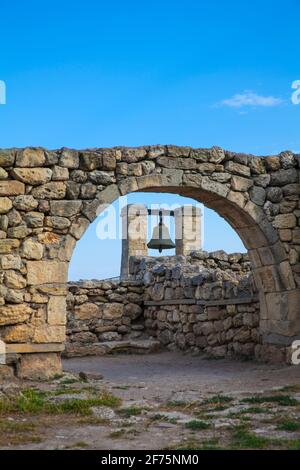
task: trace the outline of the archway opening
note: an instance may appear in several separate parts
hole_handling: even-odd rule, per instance
[[[173,208],[200,204],[194,198],[167,192],[163,194],[158,190],[132,193],[116,200],[96,218],[76,247],[71,264],[68,303],[68,335],[66,356],[100,355],[117,351],[148,352],[158,348],[177,349],[220,357],[237,354],[245,356],[254,355],[255,344],[259,336],[259,303],[245,246],[231,226],[213,210],[201,205],[202,218],[200,227],[203,233],[198,248],[178,256],[174,249],[161,253],[149,249],[141,255],[138,251],[130,257],[130,264],[127,278],[119,279],[122,244],[122,229],[121,212],[129,203],[160,208]],[[149,242],[157,217],[148,216],[149,223],[145,241]],[[171,237],[175,239],[176,231],[171,216],[167,222]],[[109,222],[115,226],[109,228]]]

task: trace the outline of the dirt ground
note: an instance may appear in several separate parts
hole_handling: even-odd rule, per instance
[[[0,449],[192,449],[274,449],[300,449],[300,366],[269,365],[231,360],[212,360],[170,352],[147,355],[125,355],[79,358],[64,360],[64,374],[48,382],[15,384],[0,388]]]

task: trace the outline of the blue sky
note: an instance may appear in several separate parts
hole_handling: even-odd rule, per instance
[[[165,143],[203,147],[218,145],[231,150],[251,152],[259,155],[276,153],[286,149],[300,151],[300,106],[291,104],[292,82],[300,78],[298,33],[300,5],[298,0],[206,1],[184,0],[140,2],[136,1],[20,1],[1,3],[0,80],[4,80],[7,87],[7,105],[0,105],[0,147],[39,145],[51,148],[66,146],[80,148],[84,147]],[[206,211],[207,248],[240,249],[240,243],[216,216]],[[82,264],[82,270],[88,273],[87,258],[76,254],[86,244],[98,249],[99,241],[88,234],[77,247],[73,262]],[[115,274],[118,270],[117,259],[103,258],[98,272]],[[218,240],[221,226],[223,240]],[[92,225],[88,232],[95,233]],[[99,253],[104,249],[101,241]],[[230,232],[227,242],[225,234]]]

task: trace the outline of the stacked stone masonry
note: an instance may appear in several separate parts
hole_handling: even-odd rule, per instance
[[[149,338],[145,333],[145,325],[143,313],[143,303],[144,287],[142,283],[137,281],[124,281],[120,282],[104,281],[81,281],[74,283],[69,283],[69,293],[67,299],[67,309],[68,315],[66,348],[64,352],[65,357],[96,355],[103,355],[117,351],[125,351],[138,352],[144,345],[144,350],[148,350],[149,342],[141,341]]]
[[[144,314],[146,331],[170,349],[179,349],[197,353],[203,352],[213,357],[240,356],[250,358],[259,354],[261,339],[259,332],[259,304],[248,256],[244,254],[236,253],[228,255],[223,251],[209,253],[202,251],[193,253],[185,258],[181,256],[160,258],[136,258],[131,260],[131,273],[134,278],[143,278],[145,285],[144,302]]]
[[[65,356],[70,356],[103,355],[117,351],[148,351],[151,339],[153,344],[170,349],[177,349],[197,353],[205,353],[212,357],[240,356],[250,358],[260,351],[259,318],[259,305],[247,255],[237,253],[229,255],[222,251],[212,253],[194,252],[189,256],[154,257],[134,257],[130,258],[131,272],[131,279],[125,282],[91,281],[83,281],[76,283],[69,283],[68,308],[68,332]]]
[[[19,376],[29,376],[31,371],[47,369],[52,371],[59,368],[59,353],[63,350],[66,330],[66,307],[68,263],[77,242],[105,204],[109,204],[122,195],[137,191],[171,192],[194,198],[214,210],[228,221],[240,236],[248,250],[260,303],[259,328],[264,348],[288,347],[300,333],[300,264],[299,260],[300,246],[299,166],[300,156],[287,151],[275,156],[260,157],[226,151],[218,147],[203,149],[160,145],[135,148],[90,149],[79,151],[65,148],[51,151],[42,148],[0,149],[0,338],[7,343],[7,351],[19,354],[18,371]]]

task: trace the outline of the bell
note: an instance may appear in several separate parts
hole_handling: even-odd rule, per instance
[[[155,249],[159,250],[160,254],[164,249],[171,249],[176,247],[176,246],[172,240],[171,240],[168,227],[160,220],[160,222],[155,228],[154,226],[152,237],[148,244],[147,243],[148,248]]]

